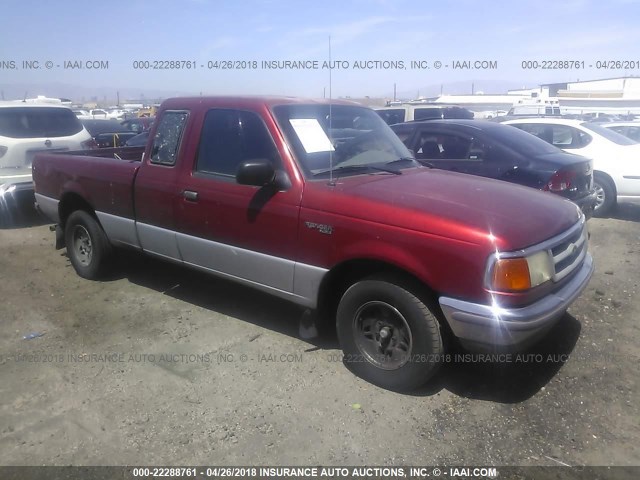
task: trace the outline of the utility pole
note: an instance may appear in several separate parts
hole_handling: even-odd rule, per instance
[[[394,102],[397,100],[396,91],[397,93],[396,87],[396,83],[394,83],[394,92],[393,96]]]

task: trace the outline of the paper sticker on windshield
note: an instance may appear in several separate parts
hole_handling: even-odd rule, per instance
[[[323,130],[317,119],[313,118],[309,119],[291,119],[289,120],[296,133],[301,141],[304,148],[307,153],[325,152],[334,150],[332,143]]]

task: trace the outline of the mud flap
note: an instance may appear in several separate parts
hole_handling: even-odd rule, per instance
[[[65,243],[64,232],[60,225],[56,224],[57,225],[52,225],[49,227],[51,231],[55,231],[55,250],[59,250],[65,247]]]

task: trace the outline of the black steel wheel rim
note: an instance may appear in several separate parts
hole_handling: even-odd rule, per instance
[[[406,364],[410,359],[412,348],[412,341],[411,330],[404,316],[394,307],[386,302],[378,301],[371,301],[360,306],[353,317],[353,333],[356,345],[358,349],[365,359],[377,367],[384,370],[396,370]]]

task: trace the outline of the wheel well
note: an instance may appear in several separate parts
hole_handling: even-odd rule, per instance
[[[617,190],[616,185],[611,176],[604,172],[600,171],[594,171],[594,180],[596,176],[598,176],[604,178],[605,180],[609,182],[614,191],[614,192],[617,197]]]
[[[65,193],[61,200],[58,208],[61,228],[64,227],[69,216],[76,210],[83,210],[90,214],[96,219],[96,216],[93,207],[82,197],[78,194],[74,193]]]
[[[329,271],[323,280],[320,287],[317,306],[319,319],[327,320],[334,320],[338,304],[344,293],[351,285],[364,278],[374,275],[382,274],[398,279],[403,283],[410,286],[414,294],[421,296],[424,301],[439,309],[436,292],[412,274],[394,265],[381,261],[366,259],[353,259],[338,265]]]

